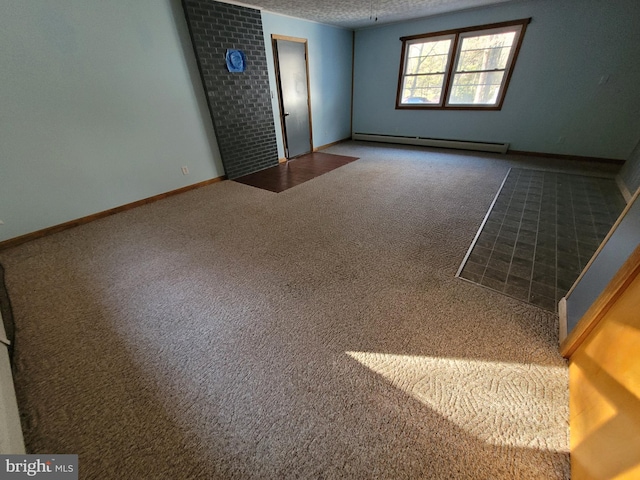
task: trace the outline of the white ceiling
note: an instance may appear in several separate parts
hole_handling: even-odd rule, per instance
[[[327,24],[353,29],[363,28],[381,24],[403,21],[462,10],[509,2],[518,0],[254,0],[249,0],[247,4],[271,12]],[[228,3],[236,3],[232,0]]]

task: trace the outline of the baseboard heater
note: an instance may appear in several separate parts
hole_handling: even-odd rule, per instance
[[[499,153],[506,153],[509,147],[509,143],[500,143],[478,142],[456,140],[438,139],[419,137],[413,137],[375,134],[355,133],[351,136],[353,140],[371,141],[376,142],[403,144],[432,147],[458,149]]]

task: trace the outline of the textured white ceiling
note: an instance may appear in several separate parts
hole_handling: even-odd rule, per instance
[[[333,25],[354,29],[430,16],[489,5],[504,3],[517,0],[261,0],[253,1],[245,2],[271,12]]]

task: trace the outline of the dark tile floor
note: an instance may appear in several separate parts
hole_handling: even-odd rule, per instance
[[[624,208],[625,202],[613,179],[553,172],[513,168],[509,173],[458,276],[551,311],[557,311],[557,305],[575,281]]]
[[[278,193],[310,180],[358,159],[357,157],[344,156],[319,152],[314,152],[297,157],[277,166],[271,167],[258,172],[234,179],[234,181]]]

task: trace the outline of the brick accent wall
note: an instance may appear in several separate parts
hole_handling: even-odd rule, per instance
[[[211,114],[227,178],[234,178],[261,170],[278,164],[278,157],[261,16],[260,10],[206,0],[183,0],[183,5]],[[231,73],[226,69],[225,54],[227,49],[240,49],[246,54],[246,71],[241,73]]]

